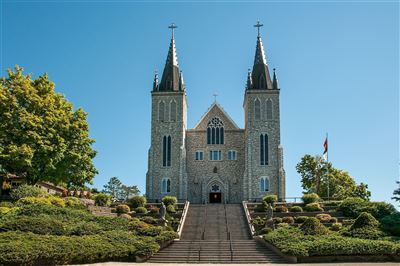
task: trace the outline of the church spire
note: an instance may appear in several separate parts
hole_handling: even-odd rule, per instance
[[[272,86],[273,84],[273,89],[277,90],[278,88],[278,82],[276,74],[276,70],[274,67],[273,72],[273,79]]]
[[[159,91],[177,91],[181,90],[180,82],[181,76],[179,69],[174,36],[174,30],[178,27],[173,23],[167,28],[170,28],[172,32],[171,36],[171,40],[167,57],[161,81],[159,85]]]
[[[270,76],[267,62],[260,33],[260,27],[264,26],[258,21],[257,21],[257,24],[253,27],[257,27],[258,31],[256,49],[253,68],[252,74],[253,88],[254,89],[262,90],[267,89],[272,89],[272,84]]]

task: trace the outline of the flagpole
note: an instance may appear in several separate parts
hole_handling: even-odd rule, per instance
[[[330,199],[330,194],[329,196],[330,192],[329,183],[329,179],[328,166],[327,168],[327,192],[328,202]],[[329,163],[329,148],[328,133],[326,133],[326,140],[328,144],[327,149],[327,163]]]

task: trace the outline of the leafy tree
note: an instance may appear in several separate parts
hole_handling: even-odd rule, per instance
[[[8,70],[8,77],[1,77],[0,82],[0,167],[6,174],[14,174],[20,176],[26,176],[26,181],[30,184],[34,184],[39,181],[49,181],[56,184],[62,183],[80,185],[90,182],[97,172],[92,161],[96,154],[92,147],[94,140],[89,137],[88,131],[87,114],[80,108],[74,111],[71,103],[61,94],[55,92],[55,84],[49,80],[47,73],[33,80],[31,75],[24,75],[22,68],[16,66],[14,70]]]
[[[109,195],[115,200],[120,198],[120,195],[122,183],[117,177],[111,177],[107,184],[104,185],[104,188],[102,192]]]
[[[368,189],[368,185],[363,183],[357,185],[354,179],[350,176],[348,172],[334,168],[331,163],[325,161],[319,156],[305,155],[296,166],[296,170],[301,176],[302,187],[303,187],[305,193],[316,193],[322,198],[326,198],[328,195],[328,185],[329,187],[329,196],[338,199],[343,199],[349,197],[358,197],[368,200],[372,193]]]
[[[122,185],[121,187],[120,198],[124,201],[126,201],[133,196],[141,194],[140,193],[140,191],[136,185],[132,186],[130,186]]]
[[[391,198],[394,199],[396,201],[400,202],[400,185],[400,181],[395,182],[399,185],[399,186],[396,190],[395,189],[393,193],[394,197]]]

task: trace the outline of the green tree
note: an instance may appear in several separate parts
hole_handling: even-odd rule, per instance
[[[397,189],[395,189],[393,193],[394,197],[391,198],[394,199],[396,201],[400,202],[400,185],[400,181],[396,181],[396,182],[399,186]]]
[[[104,185],[104,190],[103,188],[102,192],[111,196],[113,200],[115,200],[120,199],[120,198],[122,183],[117,177],[111,177],[107,184]]]
[[[354,179],[350,176],[348,172],[334,168],[331,163],[326,162],[319,156],[305,155],[297,165],[296,168],[297,172],[301,175],[302,180],[301,181],[305,193],[316,193],[322,198],[328,198],[328,185],[329,187],[329,195],[331,198],[342,199],[349,197],[359,197],[367,200],[371,195],[370,191],[368,191],[368,185],[363,183],[357,184]]]
[[[122,185],[121,188],[120,196],[121,200],[126,201],[133,196],[141,194],[140,193],[140,191],[136,185],[132,186],[130,186]]]
[[[96,154],[92,147],[94,140],[89,137],[87,115],[81,108],[74,110],[72,104],[61,94],[55,92],[55,84],[49,80],[47,73],[33,80],[31,75],[24,75],[22,68],[16,66],[14,70],[8,70],[8,77],[1,77],[0,82],[0,167],[6,174],[24,175],[29,184],[34,184],[39,181],[49,181],[56,184],[63,183],[70,185],[83,185],[91,182],[97,172],[92,161]]]

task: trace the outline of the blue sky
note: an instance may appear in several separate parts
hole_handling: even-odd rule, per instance
[[[110,177],[117,176],[126,184],[138,185],[144,193],[148,149],[150,141],[150,96],[154,70],[162,72],[170,39],[169,23],[174,22],[179,26],[175,34],[179,63],[185,77],[188,99],[188,125],[193,127],[213,101],[213,92],[219,92],[218,101],[240,127],[244,127],[243,98],[247,69],[252,67],[256,42],[256,30],[252,27],[258,19],[265,25],[261,32],[270,68],[276,68],[281,89],[281,135],[284,148],[288,196],[301,196],[300,178],[294,167],[304,154],[322,154],[325,132],[329,133],[330,146],[329,157],[335,167],[347,170],[357,181],[369,184],[374,200],[390,200],[399,172],[399,4],[395,2],[326,2],[202,3],[111,1],[61,1],[1,1],[1,76],[5,75],[5,70],[17,64],[35,76],[47,72],[56,85],[56,90],[64,94],[77,107],[82,107],[89,113],[90,133],[96,140],[95,149],[99,152],[94,162],[100,173],[94,178],[94,186],[101,188]]]

